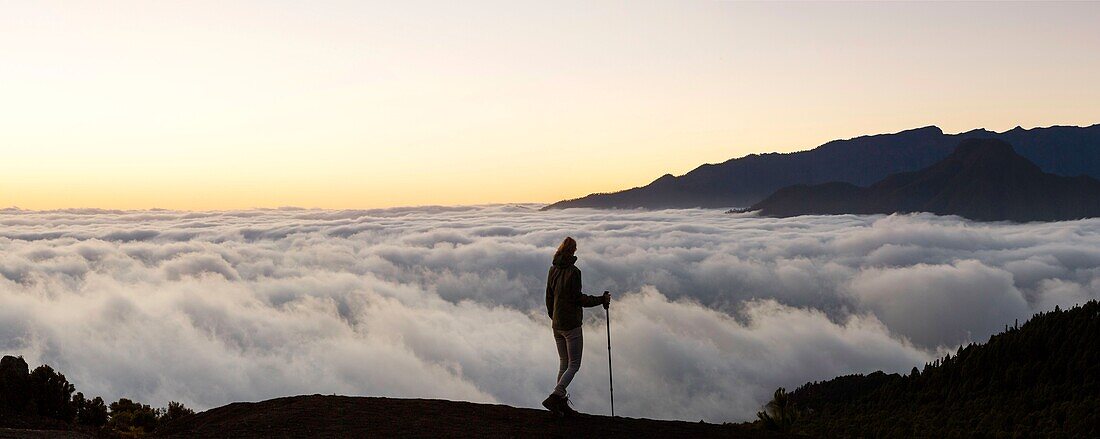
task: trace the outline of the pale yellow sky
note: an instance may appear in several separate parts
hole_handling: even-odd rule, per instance
[[[1100,123],[1100,3],[914,3],[524,2],[199,1],[175,2],[0,2],[0,205],[37,209],[68,207],[212,209],[286,206],[353,208],[404,205],[550,201],[645,184],[667,172],[682,174],[701,164],[759,152],[803,150],[830,140],[936,124],[946,131]]]

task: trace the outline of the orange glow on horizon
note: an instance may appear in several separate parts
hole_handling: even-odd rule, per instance
[[[1100,57],[1083,55],[1100,51],[1100,4],[815,4],[683,3],[618,5],[607,3],[372,3],[332,0],[323,5],[203,2],[179,4],[116,1],[104,3],[43,2],[6,4],[0,17],[0,50],[6,55],[0,74],[0,206],[40,209],[79,207],[205,210],[285,206],[345,208],[553,201],[644,185],[666,173],[680,175],[698,166],[758,152],[805,150],[834,139],[937,125],[949,133],[981,128],[1002,131],[1016,126],[1089,125],[1100,122]]]

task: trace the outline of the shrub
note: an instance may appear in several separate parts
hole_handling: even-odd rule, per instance
[[[122,398],[115,402],[110,404],[110,419],[107,425],[112,429],[120,432],[141,433],[151,433],[155,430],[160,412],[145,404],[138,403],[126,398]]]

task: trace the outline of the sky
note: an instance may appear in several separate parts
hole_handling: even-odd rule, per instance
[[[702,209],[631,211],[573,209],[542,212],[531,204],[354,210],[118,211],[79,209],[50,212],[0,209],[0,355],[22,355],[32,368],[44,363],[63,373],[82,393],[112,401],[125,397],[163,408],[172,399],[199,410],[230,403],[304,394],[334,394],[465,400],[536,408],[554,386],[558,363],[545,303],[545,278],[554,250],[564,235],[576,237],[586,293],[610,291],[616,413],[622,416],[718,422],[751,420],[778,387],[793,389],[805,383],[855,373],[906,373],[969,342],[979,342],[1034,313],[1100,298],[1100,219],[1027,224],[983,223],[932,214],[804,216],[780,219]],[[579,411],[606,415],[609,407],[605,312],[597,307],[585,312],[583,365],[568,390]]]
[[[1089,125],[1100,122],[1100,30],[1100,3],[744,3],[722,2],[381,2],[347,1],[32,2],[0,1],[0,205],[34,209],[87,207],[203,210],[288,206],[344,208],[552,201],[643,185],[665,173],[682,174],[697,166],[757,152],[804,150],[834,139],[936,125],[949,132],[1058,125]]]

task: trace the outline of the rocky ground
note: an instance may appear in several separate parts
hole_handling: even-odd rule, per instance
[[[202,412],[170,423],[158,432],[160,436],[176,438],[249,438],[314,437],[613,437],[769,438],[785,436],[756,429],[746,424],[711,424],[699,422],[668,421],[588,415],[579,418],[557,419],[547,411],[498,405],[438,400],[310,395],[274,399],[255,403],[234,403]]]

